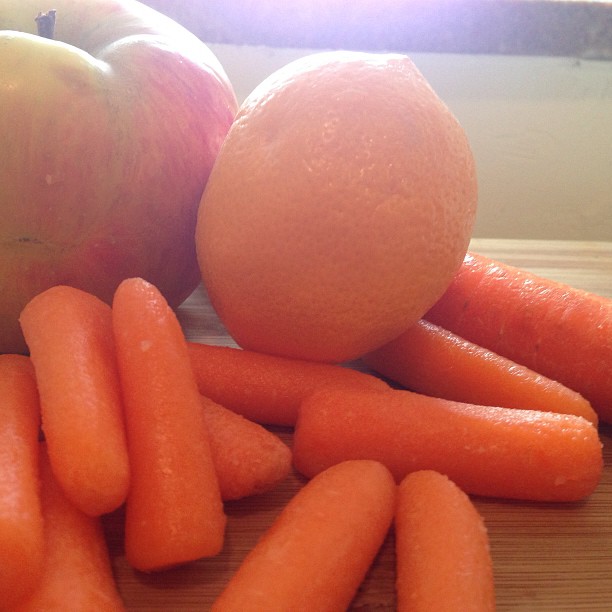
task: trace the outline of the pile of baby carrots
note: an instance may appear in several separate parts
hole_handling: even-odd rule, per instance
[[[309,479],[245,559],[213,606],[213,610],[346,610],[392,526],[395,530],[398,610],[494,610],[495,602],[492,565],[486,528],[468,495],[561,502],[584,499],[598,487],[603,464],[597,421],[612,422],[612,300],[582,292],[470,253],[447,292],[422,321],[392,342],[362,359],[385,379],[342,366],[285,359],[239,349],[187,342],[178,320],[157,288],[141,278],[126,279],[117,289],[111,306],[82,290],[58,285],[33,298],[19,318],[30,355],[0,355],[0,610],[123,610],[101,527],[101,516],[125,505],[124,542],[126,559],[137,570],[150,573],[218,554],[224,546],[226,523],[224,502],[270,491],[295,468]],[[270,424],[294,428],[292,450],[267,428]]]

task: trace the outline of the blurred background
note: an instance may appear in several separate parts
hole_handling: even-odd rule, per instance
[[[300,56],[327,49],[347,49],[408,54],[465,128],[477,162],[480,195],[475,237],[612,241],[612,3],[603,1],[555,0],[145,0],[147,4],[176,19],[208,44],[224,66],[240,102],[271,72]]]

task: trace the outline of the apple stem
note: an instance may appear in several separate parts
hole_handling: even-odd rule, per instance
[[[54,33],[56,18],[56,10],[52,9],[45,13],[40,12],[35,19],[37,26],[39,36],[50,39],[54,39]]]

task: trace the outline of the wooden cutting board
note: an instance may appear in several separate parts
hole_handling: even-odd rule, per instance
[[[601,483],[595,493],[585,501],[568,504],[535,503],[478,498],[473,498],[488,528],[494,565],[498,611],[537,611],[612,610],[612,427],[605,425],[600,428],[606,465]],[[123,552],[122,511],[104,517],[104,525],[117,581],[128,611],[206,611],[247,552],[304,482],[297,474],[293,474],[271,493],[226,504],[228,519],[226,542],[223,552],[215,558],[198,561],[181,568],[149,575],[136,572],[127,565]],[[474,239],[471,246],[473,250],[553,279],[612,298],[612,242],[603,243]],[[394,542],[390,533],[353,603],[351,610],[376,611],[394,610]],[[199,288],[178,311],[188,340],[225,345],[233,344],[208,303],[203,290]],[[290,430],[274,429],[279,436],[291,444]]]

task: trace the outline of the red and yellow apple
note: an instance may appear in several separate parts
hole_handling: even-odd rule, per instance
[[[223,68],[206,45],[174,21],[133,0],[54,0],[46,7],[38,0],[0,0],[0,352],[20,352],[26,350],[18,322],[19,312],[31,297],[54,284],[68,284],[91,292],[108,302],[121,279],[138,275],[157,285],[172,305],[179,305],[193,290],[200,279],[195,250],[194,233],[198,207],[210,170],[236,111],[236,98]],[[55,36],[51,40],[37,35],[36,15],[49,9],[56,9]]]

